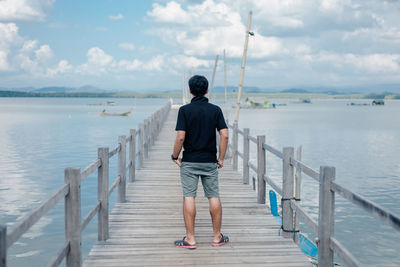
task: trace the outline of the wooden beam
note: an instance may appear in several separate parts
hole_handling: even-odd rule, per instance
[[[266,164],[265,151],[263,147],[263,146],[265,142],[265,135],[261,136],[257,136],[257,179],[258,183],[257,190],[257,203],[261,204],[265,204],[266,192],[266,184],[264,178],[266,171]]]
[[[292,199],[294,195],[293,189],[294,187],[294,169],[290,162],[290,158],[294,156],[294,151],[293,147],[284,147],[283,150],[283,169],[282,174],[283,172],[282,179],[282,219],[283,235],[285,238],[289,238],[293,237],[293,233],[287,231],[293,231],[293,211],[290,205],[290,199]]]
[[[334,211],[335,193],[331,189],[332,183],[335,179],[335,168],[328,166],[320,166],[320,179],[319,200],[319,204],[318,237],[319,241],[318,250],[318,266],[323,267],[329,267],[333,266],[333,262],[334,252],[331,246],[331,237],[333,237],[334,231]]]
[[[81,195],[80,184],[81,180],[80,173],[81,173],[79,168],[66,168],[65,171],[65,183],[69,185],[69,192],[65,199],[65,236],[67,241],[69,241],[70,248],[69,252],[66,257],[66,267],[80,267],[82,264],[81,235]],[[108,150],[107,152],[107,159],[108,157]]]
[[[249,163],[248,165],[250,158],[250,149],[249,138],[248,138],[250,130],[249,128],[244,128],[243,141],[243,183],[245,184],[249,184]]]
[[[233,152],[232,159],[232,166],[234,170],[237,170],[238,168],[238,152],[237,154],[238,148],[238,124],[236,121],[233,125],[232,142],[232,148]]]
[[[100,209],[98,215],[98,240],[103,241],[107,240],[109,235],[108,219],[109,215],[109,199],[108,195],[109,187],[109,168],[108,147],[98,148],[98,156],[102,163],[100,168],[98,170],[98,200],[101,204],[100,205]]]
[[[129,183],[133,183],[135,180],[136,159],[136,129],[132,129],[130,130],[131,138],[129,149],[129,159],[130,163],[129,174]]]
[[[6,267],[7,265],[7,227],[2,225],[0,225],[0,267]]]
[[[124,136],[119,136],[119,140],[120,150],[118,156],[118,175],[120,179],[118,186],[118,203],[122,203],[126,202],[126,137]]]

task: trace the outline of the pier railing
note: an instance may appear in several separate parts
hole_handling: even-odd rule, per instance
[[[301,161],[301,147],[298,149],[295,157],[293,147],[284,147],[281,151],[265,143],[265,135],[254,137],[250,135],[250,131],[247,127],[240,131],[236,122],[232,125],[228,125],[232,130],[232,141],[229,146],[232,152],[232,163],[234,171],[238,169],[238,157],[242,158],[243,162],[243,184],[249,184],[249,173],[250,169],[256,173],[257,178],[253,180],[253,189],[257,183],[257,202],[261,204],[265,204],[266,194],[266,184],[268,184],[281,196],[282,210],[282,224],[281,228],[284,237],[289,238],[293,238],[297,243],[299,227],[299,217],[318,235],[318,266],[323,267],[333,267],[334,253],[340,258],[349,266],[360,266],[359,262],[334,236],[335,214],[335,195],[338,194],[358,207],[366,211],[398,231],[400,231],[400,217],[377,204],[350,190],[335,182],[335,167],[327,166],[320,166],[319,171],[313,169]],[[301,175],[303,174],[307,175],[319,183],[319,213],[318,222],[313,219],[304,209],[300,203],[300,195]],[[282,172],[282,188],[277,185],[266,171],[266,152],[270,153],[278,158],[282,160],[283,167]],[[250,141],[257,145],[257,165],[250,163]],[[238,148],[239,135],[243,136],[243,150],[240,152]]]
[[[82,170],[79,168],[65,168],[65,184],[53,193],[50,197],[45,200],[36,208],[12,225],[8,227],[0,226],[0,267],[7,267],[7,250],[25,233],[62,199],[65,201],[65,242],[51,261],[47,266],[59,266],[61,262],[66,259],[66,267],[77,267],[82,265],[81,233],[93,218],[96,214],[98,218],[98,240],[101,241],[107,240],[109,236],[109,197],[117,187],[118,193],[117,201],[121,203],[125,202],[126,184],[127,172],[129,183],[135,182],[136,158],[140,169],[143,165],[143,158],[147,158],[149,150],[153,144],[169,112],[171,104],[169,103],[157,111],[139,125],[138,129],[131,129],[128,136],[118,136],[119,145],[110,151],[108,147],[102,147],[98,149],[98,158],[88,166]],[[81,184],[88,176],[96,171],[97,169],[98,189],[98,202],[88,213],[81,221]],[[109,159],[116,155],[118,153],[118,175],[110,187],[109,185]],[[129,142],[129,155],[128,164],[126,164],[127,146]]]

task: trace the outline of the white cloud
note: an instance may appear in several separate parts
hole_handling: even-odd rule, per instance
[[[5,51],[1,51],[0,49],[0,71],[5,71],[9,70],[8,60],[7,59],[8,55]]]
[[[146,63],[145,62],[144,67],[143,65],[144,70],[153,71],[160,71],[163,69],[164,61],[164,56],[162,55],[158,55],[154,57]]]
[[[60,74],[64,74],[72,71],[73,70],[73,66],[66,60],[61,60],[56,67],[52,69],[50,68],[47,69],[46,76],[49,77],[53,77]]]
[[[46,16],[48,12],[53,6],[55,0],[2,0],[0,3],[0,21],[14,21],[18,20],[25,21],[43,21]]]
[[[153,4],[153,10],[147,14],[156,21],[162,23],[161,29],[156,30],[156,34],[161,36],[166,43],[174,44],[182,48],[186,55],[195,56],[213,56],[220,53],[225,49],[230,57],[241,57],[243,52],[243,44],[246,28],[238,11],[234,10],[228,5],[224,3],[216,3],[211,0],[207,0],[202,3],[188,6],[186,10],[182,8],[179,4],[173,1],[168,3],[164,6],[157,4]],[[280,52],[284,51],[280,41],[274,37],[266,37],[255,31],[256,34],[251,42],[253,43],[249,52],[249,57],[264,58]],[[185,23],[184,27],[180,26],[181,23]]]
[[[179,68],[183,69],[187,69],[203,67],[207,68],[211,66],[211,61],[197,58],[193,56],[177,55],[178,56],[173,56],[169,57],[168,62],[170,66],[179,66]]]
[[[10,66],[8,60],[9,55],[11,51],[11,48],[16,45],[21,41],[21,39],[18,33],[18,28],[15,23],[0,23],[0,71],[5,71],[10,70]]]
[[[22,48],[21,47],[21,52],[28,52],[32,51],[38,47],[38,42],[39,44],[38,40],[28,40],[26,41],[25,41]]]
[[[120,49],[128,51],[134,51],[135,49],[135,48],[134,44],[125,42],[124,43],[120,43],[118,46]]]
[[[183,10],[180,4],[174,1],[170,1],[172,2],[167,3],[165,7],[159,4],[155,3],[153,5],[153,10],[147,13],[150,17],[152,17],[155,21],[163,23],[169,23],[184,24],[188,22],[190,18],[189,17],[187,13]]]
[[[110,15],[109,18],[111,20],[122,20],[124,18],[123,14],[119,13],[118,15]]]
[[[113,57],[107,54],[101,49],[98,47],[93,47],[89,49],[87,55],[88,59],[88,63],[90,63],[94,65],[103,66],[105,66],[109,64],[113,61]]]
[[[143,63],[139,60],[137,59],[135,59],[130,61],[128,60],[120,60],[116,65],[117,69],[121,71],[133,71],[138,70],[142,67]]]
[[[40,48],[35,51],[35,55],[37,60],[39,61],[43,61],[44,62],[49,60],[53,57],[53,53],[49,45],[41,45]]]

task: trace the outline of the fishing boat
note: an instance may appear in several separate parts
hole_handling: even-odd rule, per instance
[[[131,112],[131,111],[120,113],[110,113],[105,111],[107,110],[103,110],[100,114],[100,116],[130,116]]]
[[[372,101],[372,105],[384,105],[384,100],[380,99],[376,99]]]
[[[241,109],[271,109],[275,108],[278,106],[284,106],[287,104],[281,104],[271,103],[268,101],[264,99],[256,98],[248,98],[250,97],[246,98],[245,104],[241,105],[240,106]],[[235,107],[237,106],[232,106]]]

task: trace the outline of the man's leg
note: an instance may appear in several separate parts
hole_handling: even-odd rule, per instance
[[[183,208],[184,219],[186,228],[186,237],[185,241],[189,243],[190,244],[195,244],[194,230],[195,224],[196,209],[195,204],[195,197],[184,197]]]
[[[221,239],[220,230],[221,230],[222,210],[221,203],[219,197],[210,197],[209,200],[209,208],[212,219],[214,237],[213,242],[218,243]]]

